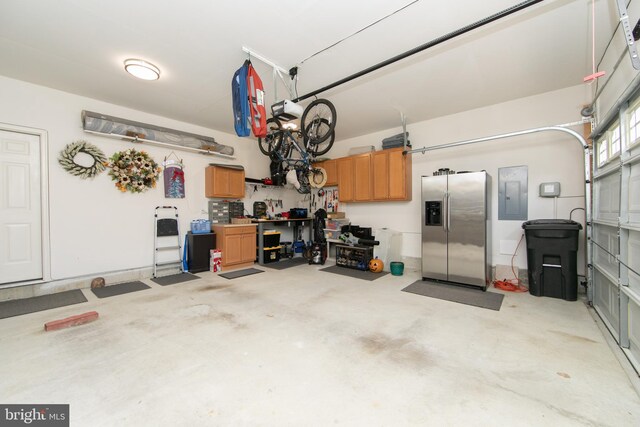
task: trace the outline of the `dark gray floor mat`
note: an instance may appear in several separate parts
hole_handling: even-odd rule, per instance
[[[49,309],[86,302],[88,301],[80,289],[46,295],[22,299],[0,302],[0,319],[41,311]]]
[[[281,270],[305,264],[308,265],[308,260],[302,257],[297,258],[293,258],[285,260],[280,260],[280,261],[266,264],[263,266],[278,270]]]
[[[342,267],[336,265],[322,269],[319,271],[324,271],[350,277],[371,281],[375,280],[390,273],[386,272],[374,273],[370,271],[365,271]]]
[[[504,295],[492,292],[484,292],[480,289],[435,282],[419,280],[402,289],[402,291],[424,296],[455,302],[498,311],[500,310]]]
[[[184,282],[197,279],[200,279],[200,277],[190,273],[186,272],[184,273],[180,273],[161,277],[153,278],[150,280],[162,286],[170,285]]]
[[[233,271],[226,273],[219,274],[220,277],[223,277],[227,279],[232,279],[250,275],[264,272],[265,271],[253,268],[247,268],[249,269],[245,269]]]
[[[129,282],[123,283],[107,286],[100,288],[94,288],[90,290],[99,298],[104,298],[138,291],[151,288],[149,286],[140,281]]]

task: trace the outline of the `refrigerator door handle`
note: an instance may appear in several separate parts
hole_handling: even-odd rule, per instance
[[[447,193],[445,192],[442,199],[442,223],[443,231],[446,232],[448,231],[447,226],[447,217],[448,213],[447,208]]]
[[[447,209],[446,207],[447,215],[447,220],[446,218],[447,226],[447,231],[448,233],[451,229],[451,213],[450,215],[451,209],[451,197],[450,193],[447,192],[446,197],[447,195]]]

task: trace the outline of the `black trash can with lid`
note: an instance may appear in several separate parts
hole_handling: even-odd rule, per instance
[[[522,224],[526,236],[529,290],[530,294],[537,296],[544,296],[563,299],[569,301],[577,301],[577,267],[578,233],[582,227],[580,223],[571,220],[557,219],[541,219],[527,221]]]

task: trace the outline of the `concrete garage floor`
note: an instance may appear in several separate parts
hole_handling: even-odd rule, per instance
[[[388,425],[631,426],[640,424],[640,399],[585,304],[519,294],[507,294],[499,312],[399,292],[404,287],[420,277],[417,271],[406,271],[402,278],[388,275],[371,282],[318,271],[322,266],[300,266],[280,271],[262,268],[267,272],[230,281],[210,273],[199,273],[203,279],[164,287],[147,280],[152,289],[99,300],[87,289],[88,303],[0,320],[0,403],[69,403],[72,426],[223,425]],[[101,314],[97,322],[53,332],[43,332],[44,322],[96,309]]]

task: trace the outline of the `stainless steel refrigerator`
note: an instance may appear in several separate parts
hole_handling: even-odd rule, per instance
[[[491,272],[490,257],[490,235],[489,200],[490,178],[486,172],[469,172],[453,174],[422,177],[422,274],[423,280],[431,279],[480,287],[485,291],[490,281]]]

